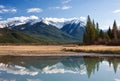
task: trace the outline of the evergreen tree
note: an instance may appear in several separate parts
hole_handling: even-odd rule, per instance
[[[114,43],[114,41],[118,42],[118,39],[120,42],[120,29],[118,30],[117,24],[115,20],[114,19],[113,27],[111,30],[110,26],[107,32],[102,32],[104,31],[99,29],[99,25],[97,22],[95,26],[95,23],[93,19],[93,22],[91,21],[90,16],[88,16],[86,25],[84,33],[84,38],[83,42],[86,43],[91,43],[89,44],[94,43],[99,43],[99,41],[107,43],[110,43],[110,40],[113,40]]]
[[[91,21],[90,16],[88,16],[88,17],[85,29],[84,36],[84,41],[83,39],[84,43],[91,43],[95,41],[95,28],[92,22]]]
[[[103,30],[100,30],[99,38],[104,39],[104,34]]]
[[[120,42],[120,30],[118,30],[118,38]]]
[[[93,24],[91,25],[93,25],[91,29],[92,31],[92,35],[93,33],[92,37],[93,37],[92,41],[95,41],[97,36],[96,35],[96,26],[94,21],[93,19]]]
[[[100,31],[99,26],[98,22],[97,24],[96,22],[96,40],[98,40]]]
[[[113,40],[118,40],[118,31],[116,21],[114,20],[112,32]]]
[[[95,28],[96,27],[95,24],[94,19],[93,21],[93,27]]]
[[[90,27],[92,24],[90,17],[88,16],[86,25],[84,35],[84,43],[89,43],[91,38],[90,37]]]
[[[108,35],[111,40],[112,38],[112,31],[110,27],[109,28],[107,32]]]
[[[104,33],[104,40],[106,40],[106,42],[109,42],[110,38],[108,34],[109,33]]]

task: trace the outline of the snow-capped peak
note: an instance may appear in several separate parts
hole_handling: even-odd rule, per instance
[[[69,23],[73,24],[73,23],[77,24],[81,23],[83,25],[85,24],[79,19],[81,18],[43,18],[42,20],[45,24],[50,25],[56,26],[57,28],[61,28],[66,24],[71,24]]]
[[[21,25],[26,23],[35,21],[39,19],[37,16],[32,15],[32,16],[27,17],[23,16],[17,17],[9,18],[6,20],[0,21],[0,28],[11,26],[16,26]]]
[[[42,22],[48,25],[52,25],[58,28],[62,28],[65,24],[71,24],[69,23],[74,24],[72,23],[79,24],[80,22],[81,25],[85,25],[84,24],[81,20],[80,18],[40,18],[36,16],[33,15],[28,17],[23,16],[19,17],[8,18],[7,20],[0,21],[0,28],[7,27],[16,26],[28,23],[30,23],[30,25],[34,25],[33,24],[43,21]]]

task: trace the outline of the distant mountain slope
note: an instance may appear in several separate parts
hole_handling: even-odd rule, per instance
[[[54,26],[50,25],[48,25],[42,22],[37,22],[39,23],[36,23],[32,25],[28,23],[21,25],[13,27],[13,29],[26,34],[32,36],[40,38],[51,42],[56,42],[60,43],[65,42],[67,43],[68,41],[68,43],[73,42],[78,42],[75,38],[66,33],[65,33],[59,29]]]
[[[21,16],[23,17],[17,17],[8,19],[4,21],[0,21],[0,27],[4,29],[6,27],[12,31],[12,32],[14,31],[17,35],[17,39],[9,40],[12,41],[21,42],[30,41],[28,42],[46,43],[50,44],[53,43],[69,43],[82,42],[83,38],[84,26],[84,24],[80,19],[76,18],[71,18],[65,19],[67,18],[39,18],[35,16],[25,17]],[[24,36],[24,35],[26,36],[24,40],[26,41],[22,41],[20,40],[24,38],[25,37],[21,38],[23,36]],[[11,37],[11,33],[9,33],[10,35]],[[23,35],[21,37],[19,35]],[[7,41],[6,37],[5,38]],[[29,39],[31,40],[26,40]],[[12,35],[13,37],[13,34]]]
[[[84,26],[81,21],[79,21],[75,20],[77,21],[72,21],[72,22],[65,25],[61,28],[61,30],[74,37],[80,40],[81,42],[83,40]]]
[[[26,17],[24,16],[17,17],[9,18],[6,20],[0,21],[0,28],[9,27],[17,26],[22,25],[28,23],[32,24],[31,25],[35,24],[39,22],[42,22],[48,25],[52,25],[60,29],[61,28],[66,24],[71,23],[74,21],[74,22],[78,21],[81,22],[81,19],[79,18],[38,18],[38,17],[33,15],[33,16]]]
[[[17,32],[13,30],[6,28],[0,28],[0,43],[35,43],[40,42],[40,40],[25,34],[21,33],[22,32]]]

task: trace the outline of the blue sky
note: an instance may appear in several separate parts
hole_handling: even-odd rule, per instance
[[[111,27],[114,20],[114,18],[117,22],[119,26],[120,23],[120,0],[0,0],[0,19],[1,21],[6,19],[9,18],[23,16],[29,16],[34,15],[40,17],[49,17],[62,18],[66,18],[79,17],[83,18],[83,19],[89,15],[90,15],[91,19],[92,18],[97,22],[99,22],[100,26],[100,28],[106,29],[110,25]]]

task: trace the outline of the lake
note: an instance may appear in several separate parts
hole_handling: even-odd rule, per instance
[[[0,56],[0,81],[120,81],[120,57],[116,57],[110,56],[112,57],[98,56],[82,56],[76,57],[78,56],[66,57],[50,57],[28,56]]]

